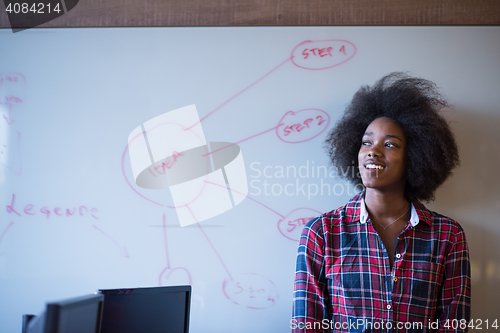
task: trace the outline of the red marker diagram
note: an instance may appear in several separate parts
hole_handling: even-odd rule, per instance
[[[99,220],[99,212],[97,208],[83,205],[76,206],[48,205],[38,205],[33,203],[19,202],[14,192],[5,207],[7,214],[16,218],[21,218],[29,220],[34,218],[38,218],[44,221],[78,220],[82,218],[86,219]],[[92,225],[93,228],[115,245],[120,255],[126,258],[131,258],[126,247],[121,245],[109,234],[96,225]],[[14,222],[12,222],[0,236],[0,243],[7,230],[11,227]]]
[[[0,124],[0,164],[5,168],[13,173],[18,176],[22,176],[23,165],[22,161],[21,148],[21,133],[12,130],[5,124]]]
[[[16,72],[3,73],[5,74],[0,73],[0,112],[5,122],[0,123],[0,164],[8,170],[18,176],[22,175],[23,167],[23,163],[21,151],[21,140],[22,136],[20,132],[13,130],[13,124],[15,121],[13,115],[13,110],[18,106],[24,103],[26,94],[26,79],[24,75]],[[72,218],[77,216],[98,219],[98,210],[94,207],[88,207],[84,205],[69,207],[47,206],[37,206],[33,204],[26,204],[19,208],[15,204],[16,195],[12,194],[11,204],[6,206],[8,213],[21,217],[42,216],[47,220],[51,219]],[[126,248],[119,246],[115,240],[101,229],[94,225],[93,227],[105,236],[119,248],[121,255],[127,258],[130,257]],[[10,224],[0,238],[1,238],[12,224]]]
[[[197,146],[205,144],[204,137],[199,134],[199,124],[209,117],[213,117],[220,110],[230,105],[233,100],[246,93],[265,79],[292,64],[305,70],[326,70],[344,64],[356,55],[356,46],[347,40],[331,39],[332,40],[305,41],[295,46],[292,50],[290,56],[256,80],[217,106],[191,125],[182,124],[179,128],[186,132],[194,134],[193,142],[198,141]],[[319,137],[330,125],[330,117],[327,111],[312,107],[307,109],[293,110],[282,110],[280,119],[272,125],[255,130],[254,134],[226,144],[220,143],[216,148],[206,152],[202,156],[214,155],[222,150],[233,149],[234,146],[273,131],[279,140],[285,144],[299,144]],[[206,240],[209,247],[218,259],[227,276],[222,282],[222,292],[234,304],[254,309],[261,309],[273,306],[278,298],[277,288],[271,280],[260,274],[253,272],[231,273],[221,255],[201,225],[197,222],[197,227]],[[279,216],[276,232],[294,242],[298,240],[304,225],[313,218],[320,215],[320,212],[309,208],[296,208],[285,216],[261,202],[256,200],[243,191],[233,188],[223,181],[218,181],[205,177],[198,185],[197,191],[190,191],[190,195],[182,206],[195,222],[200,219],[192,208],[200,198],[200,193],[208,189],[218,188],[230,192],[236,197],[245,197]],[[129,145],[134,143],[134,137],[129,138],[129,143],[122,152],[121,167],[124,178],[130,189],[140,197],[153,204],[171,209],[179,209],[180,205],[168,206],[164,203],[163,195],[157,192],[142,188],[136,185],[136,181],[128,164],[129,158]],[[167,239],[167,227],[164,213],[163,218],[163,228],[165,251],[167,265],[159,277],[159,285],[168,285],[175,282],[190,283],[195,281],[186,267],[172,265]],[[144,165],[140,172],[144,179],[155,180],[165,179],[171,169],[186,157],[182,149],[172,148],[169,154],[170,160],[164,159],[153,165]],[[137,138],[152,135],[154,131],[163,131],[165,126],[171,128],[176,124],[157,124],[156,127],[139,130],[135,134]],[[144,155],[144,160],[148,160],[148,156]]]
[[[173,268],[171,267],[167,237],[167,231],[166,216],[167,215],[163,214],[163,232],[165,252],[167,265],[164,270],[160,273],[159,280],[159,286],[180,285],[192,285],[192,280],[190,272],[186,268],[182,267],[177,267]]]
[[[7,226],[0,234],[0,246],[2,242],[2,241],[9,230],[12,226],[13,226],[14,222],[10,222]]]
[[[257,274],[248,273],[239,275],[235,280],[228,278],[223,281],[223,291],[225,296],[237,305],[242,305],[252,309],[264,309],[274,305],[278,298],[276,287],[273,282],[263,276]]]
[[[26,80],[24,76],[19,73],[15,73],[11,72],[6,74],[0,74],[0,104],[6,105],[8,109],[7,114],[4,114],[3,117],[9,126],[14,122],[12,115],[12,110],[13,106],[23,103],[25,97],[26,87]]]
[[[0,164],[17,176],[21,176],[22,172],[21,137],[21,133],[12,129],[11,126],[14,122],[13,113],[13,108],[17,105],[23,103],[25,97],[26,85],[26,79],[21,73],[12,73],[0,74],[0,112],[2,120],[0,120]]]
[[[213,250],[215,254],[221,263],[228,276],[223,282],[222,287],[224,295],[236,304],[245,306],[254,309],[262,309],[274,305],[278,296],[276,288],[273,282],[261,275],[250,273],[235,275],[231,274],[227,266],[219,253],[200,224],[196,224]],[[197,218],[193,215],[195,219]]]
[[[97,230],[112,242],[116,247],[119,251],[122,256],[126,258],[130,258],[130,256],[126,247],[122,246],[119,244],[110,236],[105,232],[96,226],[94,224],[93,227]]]
[[[22,204],[16,203],[16,194],[13,193],[10,200],[10,204],[5,205],[8,214],[12,214],[13,216],[24,217],[36,216],[45,218],[46,220],[53,219],[67,219],[78,216],[83,217],[90,217],[97,220],[99,219],[98,214],[98,209],[94,207],[89,207],[82,205],[78,206],[66,207],[47,205],[35,205],[31,203],[25,204],[27,203]]]
[[[320,211],[309,208],[297,208],[293,210],[286,215],[285,216],[279,213],[275,210],[268,206],[247,195],[247,198],[279,216],[280,217],[277,224],[277,228],[281,234],[281,235],[290,240],[295,241],[299,241],[302,230],[306,223],[322,214]],[[211,183],[211,185],[219,186],[220,185]]]
[[[330,123],[330,116],[325,111],[317,109],[303,109],[305,110],[293,111],[289,111],[285,113],[276,126],[251,136],[235,142],[235,144],[238,144],[269,132],[274,131],[280,140],[286,143],[302,143],[313,139],[318,136],[327,129]],[[229,145],[210,152],[215,153],[225,148],[229,148],[231,146]]]
[[[207,145],[202,131],[200,127],[185,130],[186,126],[179,121],[161,120],[159,121],[154,121],[153,124],[144,129],[136,130],[129,137],[128,143],[123,152],[121,162],[122,172],[128,185],[133,191],[146,200],[157,205],[163,206],[164,194],[160,191],[153,191],[150,189],[164,189],[167,187],[166,182],[166,175],[169,170],[179,167],[180,163],[186,162],[186,154],[184,151],[190,148]],[[183,136],[184,140],[176,144],[162,145],[157,148],[158,154],[166,157],[151,165],[149,153],[151,149],[145,141],[145,137],[153,140],[148,140],[148,143],[160,142],[163,144],[168,141],[162,133],[168,133],[169,136],[179,137]],[[185,194],[179,202],[175,206],[165,206],[174,209],[178,206],[181,207],[193,203],[202,193],[205,185],[202,180],[192,184],[189,193]],[[138,170],[143,170],[135,180],[131,171],[127,172],[125,168],[130,166],[130,151],[132,147],[137,155],[142,154],[142,159],[133,159],[137,166],[131,165]],[[197,164],[203,174],[202,177],[207,178],[207,172],[211,167],[209,159],[205,159],[202,164]],[[147,163],[141,162],[146,159]],[[142,185],[137,186],[137,182]]]
[[[316,70],[321,70],[331,68],[342,64],[354,57],[356,50],[355,45],[345,40],[322,40],[318,41],[306,41],[301,43],[294,48],[292,52],[292,60],[295,65],[303,69]]]
[[[248,190],[245,167],[242,154],[238,145],[224,142],[214,142],[206,143],[195,105],[191,105],[165,113],[149,120],[132,131],[128,141],[128,151],[136,185],[149,190],[164,189],[168,186],[181,227],[200,222],[226,212],[243,201]],[[233,196],[226,190],[216,187],[207,187],[205,182],[207,179],[211,181],[229,185],[244,193],[243,196]],[[158,177],[151,171],[152,166],[158,173],[158,168],[162,168],[163,177]],[[193,123],[199,123],[189,130],[182,130]],[[153,130],[165,125],[169,127],[163,130]],[[211,148],[218,152],[209,154]],[[195,213],[197,219],[193,219],[191,212]]]
[[[317,109],[307,109],[301,110],[295,112],[291,111],[286,112],[284,116],[280,120],[278,125],[276,128],[276,135],[283,141],[289,143],[299,143],[311,140],[319,135],[327,129],[330,122],[330,117],[325,111]]]
[[[321,215],[321,212],[308,208],[298,208],[293,210],[284,217],[278,221],[278,229],[283,236],[289,239],[297,242],[300,238],[301,233],[306,223],[317,216]]]
[[[189,126],[180,126],[181,130],[191,132],[198,137],[200,144],[204,142],[204,138],[195,130],[199,124],[228,104],[236,98],[246,92],[285,65],[290,61],[299,67],[306,69],[326,69],[337,66],[353,58],[356,52],[356,47],[350,42],[343,40],[328,40],[324,41],[305,41],[299,44],[294,48],[290,57],[275,67],[258,79],[231,97],[209,112],[198,121]],[[320,135],[328,126],[330,122],[330,117],[325,111],[313,108],[296,111],[287,111],[277,124],[273,127],[258,131],[254,135],[241,139],[233,144],[238,144],[269,132],[275,131],[279,139],[287,143],[298,143],[308,141]],[[128,159],[128,152],[129,146],[127,145],[124,149],[121,160],[122,173],[129,187],[138,195],[148,201],[157,205],[164,206],[159,199],[155,199],[151,191],[144,192],[136,185],[132,175],[125,168],[125,163]],[[338,48],[338,53],[343,54],[336,57],[336,63],[332,65],[332,63],[314,67],[312,63],[305,66],[300,65],[299,52],[300,50],[300,57],[312,58],[317,52],[319,58],[327,58],[322,50],[325,46],[332,54],[331,59],[335,53],[333,49]],[[152,175],[160,177],[165,172],[161,164],[151,168],[148,172]],[[175,124],[162,123],[152,128],[148,131],[156,131],[165,126],[175,126]],[[136,133],[136,136],[131,139],[132,143],[141,136],[149,132]],[[314,54],[310,57],[302,54],[306,49]],[[211,152],[214,153],[232,145],[227,145]]]

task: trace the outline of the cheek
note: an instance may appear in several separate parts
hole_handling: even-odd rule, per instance
[[[397,164],[399,171],[399,172],[403,177],[406,173],[406,163],[404,157],[400,159]]]
[[[362,160],[364,155],[363,153],[363,149],[361,148],[358,152],[358,165],[361,165]]]

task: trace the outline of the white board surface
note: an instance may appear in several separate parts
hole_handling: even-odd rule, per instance
[[[45,302],[87,294],[99,289],[184,284],[193,284],[190,332],[289,332],[297,239],[302,221],[342,205],[356,193],[355,189],[338,178],[330,167],[322,145],[327,132],[339,118],[357,89],[391,72],[400,70],[436,82],[454,107],[447,115],[460,147],[462,165],[436,195],[429,207],[461,222],[468,236],[472,263],[473,319],[497,319],[500,273],[498,212],[500,205],[498,186],[500,105],[500,27],[259,27],[251,28],[110,28],[32,29],[14,34],[9,30],[0,31],[0,258],[0,332],[20,332],[22,314],[41,312]],[[195,103],[207,142],[233,142],[240,146],[248,183],[248,197],[229,211],[181,229],[169,189],[149,190],[135,186],[127,148],[128,135],[138,126],[166,112]],[[298,125],[287,134],[279,124]],[[315,121],[304,127],[304,121],[311,118]]]

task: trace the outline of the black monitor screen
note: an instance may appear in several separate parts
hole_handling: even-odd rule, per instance
[[[78,297],[56,302],[47,303],[45,312],[41,315],[32,319],[29,323],[27,333],[100,333],[101,316],[103,307],[103,295],[88,295],[86,296]]]
[[[102,333],[131,333],[146,332],[153,333],[157,332],[168,333],[188,333],[189,323],[189,316],[191,292],[191,286],[169,286],[163,287],[124,289],[99,290],[100,293],[104,295],[104,306],[101,330]]]

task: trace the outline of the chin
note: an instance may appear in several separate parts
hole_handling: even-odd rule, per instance
[[[403,193],[404,191],[404,186],[401,187],[399,183],[392,183],[382,182],[377,179],[369,179],[366,181],[362,178],[362,182],[366,189],[370,189],[375,190],[382,192],[398,192],[402,189]]]
[[[376,182],[368,180],[369,181],[362,180],[362,182],[364,186],[367,189],[372,188],[376,188],[378,187],[376,183]]]
[[[361,177],[363,185],[367,188],[375,188],[383,186],[383,184],[381,184],[379,179],[375,177]]]

